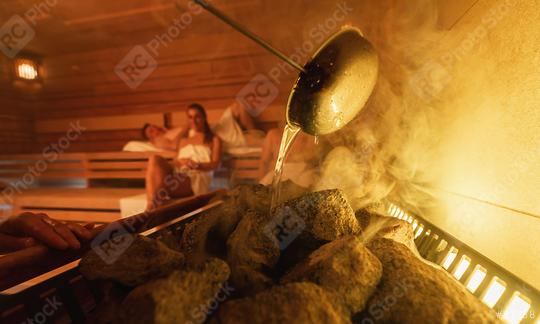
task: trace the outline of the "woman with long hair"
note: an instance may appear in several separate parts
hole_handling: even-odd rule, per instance
[[[189,122],[189,131],[179,139],[177,158],[171,164],[161,156],[155,155],[150,157],[146,175],[147,209],[152,209],[160,205],[165,201],[171,198],[178,198],[207,193],[212,179],[212,171],[219,167],[221,159],[221,140],[213,134],[208,123],[205,109],[200,104],[194,103],[189,105],[186,112]]]

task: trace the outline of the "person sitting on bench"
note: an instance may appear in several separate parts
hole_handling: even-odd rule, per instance
[[[243,107],[239,102],[236,101],[226,108],[217,123],[212,126],[212,132],[219,137],[222,141],[225,151],[240,147],[246,147],[247,145],[243,132],[256,129],[255,121]],[[140,152],[177,151],[179,139],[185,136],[190,129],[189,124],[183,126],[172,128],[168,128],[171,119],[170,112],[166,114],[166,127],[159,126],[154,124],[146,123],[142,129],[142,137],[147,141],[142,141],[138,140],[130,141],[123,146],[123,151]]]
[[[149,158],[146,176],[147,210],[157,207],[169,198],[178,198],[202,194],[208,192],[212,177],[212,171],[219,167],[221,159],[221,140],[212,132],[208,123],[205,109],[200,104],[194,103],[188,106],[187,115],[189,122],[189,131],[179,139],[178,154],[172,165],[168,163],[166,159],[158,155],[154,155]]]
[[[178,128],[169,130],[157,125],[147,123],[143,126],[142,131],[143,137],[151,143],[155,147],[162,150],[175,151],[178,149],[178,142],[179,138],[185,135],[188,129],[178,129]]]
[[[58,250],[77,249],[81,248],[81,242],[92,240],[93,235],[90,230],[95,226],[91,223],[84,226],[74,223],[64,223],[50,218],[45,214],[41,213],[37,214],[26,212],[19,215],[10,217],[5,219],[0,218],[0,253],[7,253],[28,248],[39,244],[40,243]]]

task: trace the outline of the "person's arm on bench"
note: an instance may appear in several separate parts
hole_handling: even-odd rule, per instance
[[[93,238],[89,230],[93,228],[93,224],[88,224],[84,226],[73,223],[67,224],[51,219],[45,214],[36,214],[27,212],[9,218],[0,225],[0,252],[11,252],[27,248],[41,243],[50,247],[61,250],[72,249],[79,249],[81,246],[80,241],[87,241]]]

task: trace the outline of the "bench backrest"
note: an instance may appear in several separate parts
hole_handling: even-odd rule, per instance
[[[120,151],[127,142],[133,140],[143,140],[141,130],[145,123],[149,123],[164,126],[166,122],[166,115],[169,126],[185,126],[187,121],[184,105],[176,107],[170,112],[117,115],[62,118],[41,118],[35,121],[35,135],[34,148],[38,153],[51,144],[57,144],[65,139],[69,131],[80,126],[81,133],[71,131],[74,138],[70,140],[65,152],[103,152]],[[279,105],[269,105],[260,114],[254,117],[259,127],[266,131],[278,126],[279,122],[285,118],[284,107]],[[223,113],[224,109],[210,106],[207,111],[210,124],[216,123]],[[232,99],[219,102],[221,108],[233,102]]]
[[[0,156],[0,179],[6,182],[24,182],[27,186],[31,186],[35,182],[41,180],[49,180],[82,179],[87,181],[97,179],[144,179],[146,167],[149,156],[157,153],[147,152],[111,152],[89,153],[69,153],[57,154],[49,152],[51,154],[35,154],[13,155]],[[159,154],[171,160],[176,154],[173,152],[164,152]]]
[[[96,152],[92,153],[65,153],[56,155],[34,154],[10,155],[0,156],[0,181],[27,187],[34,187],[44,180],[50,181],[57,180],[83,180],[86,186],[103,186],[103,181],[139,180],[143,180],[145,177],[148,159],[152,154],[158,154],[171,161],[176,156],[175,152]],[[251,153],[236,156],[224,155],[221,167],[214,176],[232,180],[232,184],[256,182],[258,177],[257,170],[259,165],[260,153]],[[105,186],[112,185],[108,182]]]

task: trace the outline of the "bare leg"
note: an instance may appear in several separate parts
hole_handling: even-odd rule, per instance
[[[185,176],[175,174],[173,167],[161,156],[154,155],[149,158],[146,176],[147,209],[150,210],[161,205],[163,202],[172,197],[184,197],[192,194],[189,178]]]

